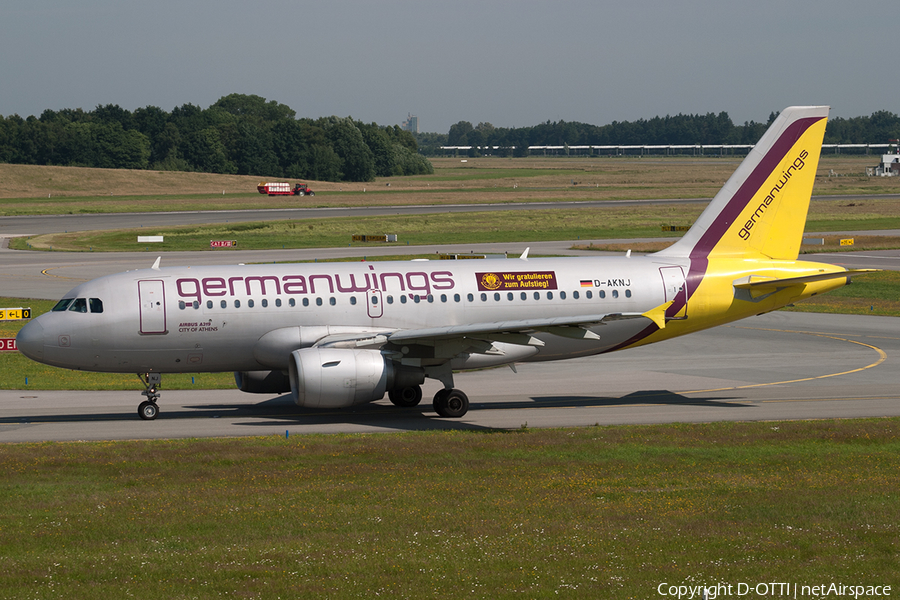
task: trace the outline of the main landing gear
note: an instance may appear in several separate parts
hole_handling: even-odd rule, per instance
[[[469,407],[469,400],[466,394],[460,390],[444,388],[438,391],[435,395],[433,401],[433,407],[439,416],[447,418],[459,418],[465,415]]]
[[[436,393],[433,400],[433,407],[439,416],[447,418],[460,418],[467,413],[469,406],[469,399],[461,390],[444,388]],[[391,402],[398,407],[409,408],[416,406],[420,403],[423,395],[421,386],[415,385],[389,390],[388,395]]]
[[[161,381],[161,373],[152,373],[140,374],[139,372],[138,376],[146,389],[140,393],[148,399],[139,404],[138,410],[138,414],[142,420],[154,420],[158,415],[159,409],[156,403],[161,394],[157,391]]]
[[[388,395],[391,402],[398,407],[410,408],[418,405],[423,397],[421,386],[417,385],[413,385],[389,390]]]

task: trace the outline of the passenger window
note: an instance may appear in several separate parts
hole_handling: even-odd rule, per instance
[[[426,296],[428,303],[433,303],[434,301],[434,296],[430,294]]]
[[[278,297],[275,301],[275,306],[277,307],[281,307],[282,305],[282,300],[279,298]]]
[[[457,302],[457,303],[461,301],[461,297],[460,294],[456,293],[458,294],[454,294],[454,301]]]
[[[351,305],[355,305],[357,304],[357,300],[355,296],[351,296],[350,299],[350,303]],[[377,298],[373,297],[373,304],[377,303]]]
[[[540,293],[538,292],[534,292],[534,298],[535,300],[539,300],[540,298]]]
[[[612,297],[614,298],[618,298],[619,295],[618,290],[613,290],[612,293]]]
[[[579,293],[578,291],[574,291],[573,294],[573,299],[579,299]]]
[[[591,299],[593,295],[592,293],[593,292],[589,290],[587,291],[586,292],[586,297],[587,299]]]
[[[240,308],[241,304],[240,300],[235,300],[234,303],[234,307],[236,308]]]
[[[514,295],[512,292],[508,292],[507,296],[507,300],[509,301],[513,301],[514,299]]]
[[[227,307],[227,301],[225,300],[221,300],[220,303],[220,307],[224,309],[225,308]]]
[[[72,303],[68,310],[74,312],[87,313],[87,303],[86,299],[82,298],[76,298]]]
[[[392,295],[388,295],[386,300],[388,304],[393,304],[393,302],[394,300]],[[373,305],[377,299],[377,298],[373,296]]]
[[[474,300],[474,296],[472,293],[468,293],[470,294],[467,294],[467,299],[469,302],[473,302]]]
[[[630,289],[627,289],[625,292],[625,296],[628,298],[630,298],[632,295],[632,293]]]
[[[317,297],[316,300],[316,305],[318,306],[322,306],[323,304],[322,298],[321,297]]]
[[[547,298],[548,300],[552,300],[553,298],[553,292],[547,292]]]
[[[447,301],[447,295],[445,294],[441,294],[440,298],[442,303],[446,303]]]
[[[248,302],[248,306],[249,308],[253,308],[254,306],[254,301],[253,299],[249,299]]]
[[[101,299],[97,298],[90,298],[89,301],[90,313],[103,313],[103,304]]]
[[[564,291],[560,291],[560,299],[565,300],[566,298],[566,292]]]
[[[500,301],[501,297],[500,293],[496,293],[495,291],[494,296],[494,300],[496,301]]]
[[[601,299],[605,298],[606,294],[604,290],[600,290],[598,293],[598,297]],[[589,291],[588,294],[590,293]]]
[[[335,306],[336,304],[336,300],[333,296],[329,299],[329,303],[331,306]]]
[[[185,310],[186,306],[185,302],[183,301],[179,301],[178,306],[180,310]]]
[[[266,308],[267,306],[268,308],[268,301],[267,299],[263,299],[261,302],[262,307]]]
[[[296,305],[296,301],[294,298],[290,298],[289,301],[289,306],[291,307],[295,307]]]
[[[302,304],[304,307],[308,307],[309,305],[309,299],[307,298],[303,298],[302,300]]]
[[[212,309],[213,307],[213,302],[210,300],[208,300],[206,304],[206,305],[208,309]]]
[[[521,300],[527,300],[527,296],[526,292],[521,292],[521,296],[520,294]]]
[[[415,303],[419,303],[420,301],[420,297],[417,293],[416,295],[414,295],[413,299]]]

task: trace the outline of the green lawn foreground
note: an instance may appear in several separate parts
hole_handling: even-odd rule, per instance
[[[376,598],[653,598],[659,585],[778,582],[809,584],[898,585],[898,524],[900,520],[900,419],[598,427],[558,430],[408,432],[399,434],[274,436],[259,438],[0,445],[0,598]]]

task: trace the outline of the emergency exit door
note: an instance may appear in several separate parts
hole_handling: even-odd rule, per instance
[[[659,268],[662,277],[666,302],[673,301],[672,306],[666,312],[667,317],[672,318],[682,319],[687,317],[687,288],[683,268],[679,266],[660,267]]]

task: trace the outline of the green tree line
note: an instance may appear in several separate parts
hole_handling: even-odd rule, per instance
[[[314,120],[301,118],[288,106],[253,95],[230,94],[205,109],[187,103],[167,112],[153,105],[132,112],[115,105],[99,106],[91,112],[80,109],[46,110],[38,117],[0,116],[0,162],[22,164],[189,171],[331,181],[370,181],[377,176],[398,176],[433,173],[432,164],[419,153],[415,136],[395,126],[381,126],[333,116]]]
[[[448,134],[422,133],[417,135],[420,151],[427,155],[441,154],[440,146],[497,146],[499,154],[525,156],[528,146],[644,145],[742,145],[755,144],[778,114],[771,113],[766,124],[750,121],[736,126],[726,112],[718,113],[679,115],[612,123],[600,126],[577,122],[549,121],[535,126],[518,128],[498,128],[483,122],[473,126],[471,122],[460,121],[451,126]],[[837,118],[828,121],[824,144],[885,143],[892,139],[900,139],[900,117],[888,111],[879,111],[867,117]]]

